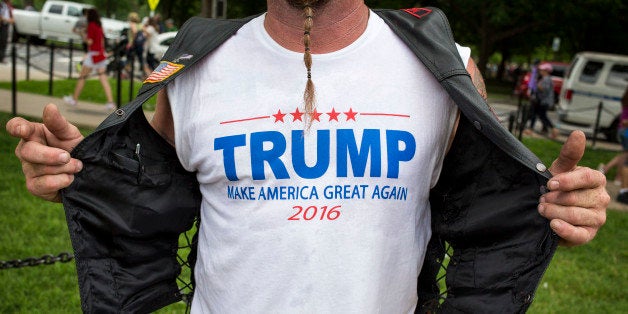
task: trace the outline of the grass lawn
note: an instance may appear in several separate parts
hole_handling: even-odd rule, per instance
[[[628,272],[626,268],[628,214],[609,210],[607,223],[592,243],[578,248],[560,248],[542,282],[529,313],[624,313],[628,311],[628,302],[624,292],[628,290]],[[7,136],[4,126],[10,115],[5,113],[0,113],[0,160],[3,178],[0,182],[0,201],[4,204],[0,214],[0,260],[5,261],[72,251],[62,206],[46,202],[29,195],[24,186],[24,181],[19,162],[13,153],[17,140]],[[0,280],[3,284],[0,294],[0,313],[80,313],[80,303],[74,262],[42,266],[0,270]],[[543,139],[525,139],[524,143],[536,153],[548,164],[557,154],[561,144]],[[588,150],[581,164],[592,167],[611,158],[616,152],[600,150]],[[165,308],[159,313],[184,313],[184,307],[181,303]]]

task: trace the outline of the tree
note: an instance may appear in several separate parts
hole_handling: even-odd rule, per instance
[[[568,59],[576,52],[587,50],[626,54],[628,53],[628,43],[625,39],[627,29],[628,4],[621,0],[579,0],[569,1],[547,0],[494,0],[490,1],[478,0],[435,0],[433,1],[420,1],[417,6],[435,6],[444,10],[449,19],[457,41],[470,46],[474,46],[478,57],[477,63],[484,74],[490,56],[496,52],[501,52],[502,56],[527,56],[529,60],[538,51],[549,51],[553,37],[561,37],[561,48],[559,56],[564,56]]]
[[[530,51],[544,39],[538,37],[538,32],[546,29],[546,34],[550,34],[551,20],[545,12],[553,12],[557,1],[549,0],[517,0],[469,1],[443,0],[439,1],[428,1],[446,11],[455,33],[457,41],[476,46],[478,57],[477,63],[481,72],[486,74],[486,66],[491,55],[500,49],[504,50],[506,55],[512,54],[510,49],[506,50],[509,42],[515,42],[523,45],[524,50]]]

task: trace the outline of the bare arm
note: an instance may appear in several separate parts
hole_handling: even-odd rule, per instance
[[[174,135],[174,124],[169,102],[166,89],[163,89],[158,92],[156,106],[151,125],[165,140],[173,146],[175,146]]]
[[[479,93],[482,97],[483,99],[487,100],[487,93],[486,86],[481,73],[479,69],[472,58],[469,58],[469,60],[466,68],[470,75],[473,83]]]

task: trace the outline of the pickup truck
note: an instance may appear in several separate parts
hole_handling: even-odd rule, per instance
[[[16,9],[13,10],[14,23],[14,33],[16,38],[23,37],[45,40],[53,40],[63,42],[69,42],[71,38],[74,43],[80,43],[81,39],[79,35],[73,32],[73,27],[81,15],[83,8],[92,8],[92,5],[65,1],[46,1],[41,12]],[[106,18],[101,18],[103,29],[105,36],[108,40],[116,40],[120,38],[123,30],[129,27],[127,22]]]

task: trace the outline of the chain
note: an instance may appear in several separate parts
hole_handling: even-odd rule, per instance
[[[4,269],[19,268],[30,266],[51,265],[58,262],[65,263],[72,261],[74,259],[74,255],[66,252],[62,252],[56,256],[49,254],[43,256],[39,258],[34,258],[32,257],[24,259],[19,259],[7,261],[0,261],[0,269]]]

